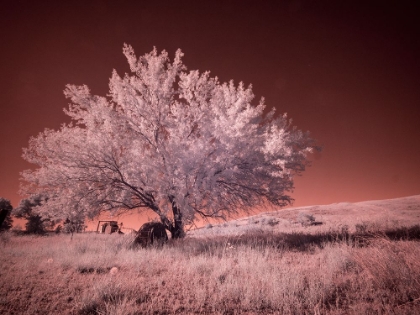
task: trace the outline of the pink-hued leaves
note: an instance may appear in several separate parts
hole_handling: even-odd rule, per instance
[[[114,69],[110,82],[110,91],[107,97],[92,96],[87,87],[67,86],[64,94],[73,102],[64,112],[72,118],[72,123],[65,125],[58,131],[47,130],[30,140],[29,147],[24,150],[23,159],[36,165],[36,169],[23,172],[23,191],[29,194],[41,193],[48,195],[48,200],[39,210],[51,216],[64,217],[85,215],[94,216],[103,210],[146,207],[156,212],[169,230],[193,221],[195,216],[224,216],[265,203],[281,206],[288,204],[291,200],[287,193],[293,189],[293,175],[304,170],[308,155],[314,144],[307,134],[293,128],[285,115],[276,118],[273,111],[264,116],[265,105],[263,99],[256,106],[251,103],[254,97],[251,86],[245,87],[242,82],[236,87],[233,82],[221,83],[207,72],[187,71],[181,60],[183,53],[178,50],[172,63],[164,50],[160,55],[155,50],[137,59],[131,46],[125,45],[123,51],[128,60],[132,74],[126,74],[121,78]]]

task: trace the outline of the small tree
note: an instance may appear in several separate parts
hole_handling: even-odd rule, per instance
[[[86,227],[85,223],[83,219],[77,219],[71,220],[68,218],[64,221],[63,232],[66,233],[71,233],[73,236],[73,233],[80,233],[84,231]]]
[[[9,200],[6,199],[2,197],[0,197],[0,232],[6,231],[10,229],[12,226],[13,221],[11,217],[11,215],[13,208]]]
[[[251,86],[245,87],[242,82],[236,87],[233,82],[221,83],[207,72],[187,71],[181,59],[183,55],[179,49],[171,63],[165,50],[160,54],[155,50],[137,59],[131,46],[125,45],[123,50],[133,74],[121,77],[114,71],[110,80],[110,97],[93,96],[87,87],[68,85],[64,93],[73,102],[65,112],[73,121],[58,131],[47,130],[30,140],[28,148],[24,149],[23,158],[38,168],[23,172],[23,193],[46,193],[50,199],[39,208],[44,214],[62,217],[95,216],[103,210],[148,208],[155,212],[174,239],[184,236],[184,225],[192,222],[196,216],[209,217],[223,217],[261,205],[285,206],[293,201],[288,194],[293,188],[293,177],[304,170],[307,163],[307,155],[314,147],[309,135],[294,128],[285,115],[275,116],[274,109],[265,115],[264,99],[256,105],[251,104],[254,97]]]
[[[27,220],[26,225],[25,223],[26,232],[30,234],[44,234],[47,225],[52,225],[51,219],[43,217],[34,210],[35,209],[45,203],[47,199],[45,196],[46,195],[39,194],[33,195],[29,198],[21,200],[17,208],[14,209],[13,214],[18,218],[23,218]]]
[[[25,226],[26,233],[31,234],[45,234],[46,232],[44,222],[41,217],[40,215],[32,215],[28,217]]]

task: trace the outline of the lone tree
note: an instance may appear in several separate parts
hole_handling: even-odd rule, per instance
[[[81,233],[85,230],[86,226],[84,221],[83,219],[75,220],[73,221],[68,218],[64,221],[63,226],[63,232],[68,233],[73,235],[73,233]]]
[[[0,232],[6,231],[10,229],[12,226],[13,221],[11,217],[11,213],[13,209],[13,208],[9,200],[2,197],[0,197]]]
[[[124,45],[123,52],[127,59],[132,73],[120,77],[114,69],[109,85],[110,91],[107,97],[91,95],[87,86],[67,85],[63,94],[73,102],[64,111],[73,120],[57,131],[47,130],[31,139],[23,155],[24,159],[38,167],[22,173],[24,181],[23,190],[27,193],[42,193],[48,195],[48,201],[39,210],[62,218],[83,215],[93,217],[102,210],[148,208],[156,213],[174,239],[184,236],[184,225],[192,222],[197,215],[205,217],[222,217],[263,204],[284,206],[293,201],[288,194],[293,188],[293,176],[303,171],[307,162],[307,155],[313,148],[313,143],[308,134],[295,129],[285,115],[275,117],[274,109],[264,115],[265,104],[263,98],[258,105],[250,104],[254,97],[251,86],[245,87],[243,83],[221,83],[207,72],[187,71],[182,61],[182,52],[178,50],[172,63],[165,51],[159,54],[156,50],[137,58],[131,46]]]
[[[48,200],[44,194],[37,194],[33,195],[26,199],[22,199],[17,207],[13,210],[13,214],[18,218],[23,218],[27,220],[26,225],[25,223],[26,232],[30,234],[43,234],[46,232],[45,229],[48,226],[53,226],[55,222],[51,220],[49,216],[42,216],[35,210],[42,206]]]

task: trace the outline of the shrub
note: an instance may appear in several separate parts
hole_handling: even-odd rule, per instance
[[[297,221],[297,222],[301,224],[303,226],[308,226],[313,225],[315,221],[315,217],[312,214],[301,212],[298,214]]]
[[[267,224],[271,226],[275,226],[275,225],[279,224],[279,220],[275,218],[271,218],[267,220]]]

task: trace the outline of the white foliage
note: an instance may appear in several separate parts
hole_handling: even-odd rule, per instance
[[[311,140],[307,134],[292,128],[286,116],[275,117],[273,110],[267,115],[263,114],[265,107],[263,99],[257,106],[251,104],[254,97],[251,86],[245,88],[242,82],[236,87],[233,82],[221,83],[207,72],[187,71],[181,60],[183,55],[180,50],[176,51],[174,62],[170,61],[166,52],[158,54],[156,50],[139,58],[135,56],[132,47],[125,45],[123,51],[129,63],[132,74],[126,74],[121,78],[114,69],[109,85],[110,89],[108,97],[93,96],[87,87],[68,85],[64,94],[73,102],[65,112],[72,119],[72,123],[61,127],[59,131],[47,130],[32,139],[22,155],[27,161],[36,165],[37,169],[25,171],[22,175],[26,183],[22,189],[27,193],[46,193],[50,199],[40,209],[59,217],[82,214],[93,216],[106,209],[147,207],[159,214],[162,220],[167,220],[173,201],[181,211],[183,222],[190,222],[198,214],[206,216],[222,216],[238,210],[248,209],[264,202],[280,206],[287,204],[291,199],[287,194],[293,187],[293,175],[304,170],[307,153],[311,151]]]

